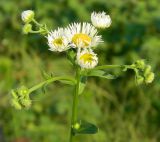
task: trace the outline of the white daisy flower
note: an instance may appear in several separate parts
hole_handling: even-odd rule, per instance
[[[92,12],[91,17],[91,21],[94,26],[98,28],[107,28],[111,25],[112,21],[110,16],[108,14],[107,16],[105,12],[101,12],[95,13],[97,12]]]
[[[57,28],[59,29],[54,31],[49,32],[47,39],[48,39],[48,44],[50,48],[49,50],[54,51],[56,51],[61,52],[66,50],[69,49],[69,41],[65,35],[65,29],[61,28]]]
[[[34,11],[30,10],[25,10],[27,11],[23,11],[21,15],[21,17],[23,21],[23,22],[28,23],[32,21],[34,17],[35,13],[34,15]]]
[[[79,50],[77,54],[77,62],[80,66],[82,68],[90,69],[95,67],[98,63],[98,58],[96,54],[90,49],[89,50],[85,49],[81,51]]]
[[[76,47],[83,48],[96,46],[98,43],[102,42],[101,36],[98,36],[97,33],[98,33],[96,28],[89,23],[85,23],[85,22],[83,23],[73,23],[69,25],[66,31],[66,33],[71,42],[73,47]]]

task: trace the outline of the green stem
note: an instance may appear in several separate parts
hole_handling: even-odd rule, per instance
[[[34,30],[30,31],[30,33],[40,33],[40,29],[39,31],[32,31]]]
[[[94,68],[95,70],[100,69],[107,69],[118,68],[122,68],[126,66],[124,65],[101,65],[103,66],[98,66]]]
[[[68,142],[73,142],[74,138],[74,135],[73,128],[77,121],[77,117],[78,103],[78,98],[79,90],[80,76],[80,70],[77,66],[76,72],[76,76],[77,84],[76,84],[73,98],[72,113],[71,124],[70,137],[70,141]]]
[[[59,77],[54,77],[44,81],[36,85],[29,89],[29,93],[30,93],[42,87],[43,85],[52,83],[53,82],[59,80],[64,80],[71,81],[75,83],[75,80],[73,79],[69,76],[57,76]]]
[[[41,24],[34,19],[32,20],[33,22],[34,23],[39,27],[43,29],[45,31],[47,32],[45,33],[49,33],[49,31],[47,27],[46,26],[46,25]]]
[[[39,23],[34,19],[32,20],[37,26],[42,27],[43,25]]]

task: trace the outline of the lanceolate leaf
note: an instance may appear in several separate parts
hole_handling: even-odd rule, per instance
[[[105,71],[101,70],[92,70],[88,72],[87,75],[88,76],[94,76],[108,79],[116,79],[116,76],[109,74]]]
[[[98,132],[98,128],[93,124],[85,121],[80,121],[79,124],[79,128],[72,128],[74,129],[74,133],[77,134],[94,134]]]

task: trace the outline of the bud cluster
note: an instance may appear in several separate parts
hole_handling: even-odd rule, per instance
[[[35,15],[34,11],[30,10],[26,10],[22,12],[21,17],[21,18],[25,25],[24,25],[22,30],[24,34],[32,33],[36,33],[45,34],[47,33],[47,29],[46,25],[39,24],[35,19]],[[37,31],[32,30],[33,25],[31,24],[34,23],[38,29]]]
[[[29,96],[29,89],[24,86],[21,86],[21,87],[15,90],[12,90],[11,93],[12,96],[11,103],[12,106],[19,110],[23,108],[29,108],[31,105],[31,100]]]
[[[138,85],[144,83],[149,84],[147,83],[152,83],[152,82],[154,79],[154,72],[153,74],[151,66],[146,64],[144,60],[138,60],[133,64],[132,65],[134,68],[134,70],[136,74],[136,81]]]

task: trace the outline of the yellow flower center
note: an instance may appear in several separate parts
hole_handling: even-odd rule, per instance
[[[87,46],[91,43],[91,39],[87,34],[79,33],[80,34],[75,34],[72,39],[72,42],[77,46],[80,44],[82,44],[82,46]]]
[[[86,63],[87,62],[91,63],[93,60],[93,55],[89,53],[87,53],[83,54],[80,58],[80,60],[82,60]]]
[[[54,39],[52,43],[56,46],[62,46],[63,44],[63,39],[61,38],[56,38],[58,39]]]

